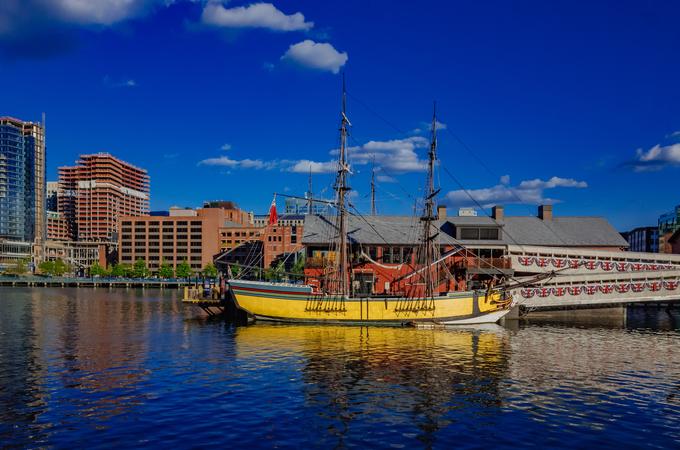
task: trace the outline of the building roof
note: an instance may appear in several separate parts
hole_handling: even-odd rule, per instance
[[[504,240],[521,245],[559,246],[581,246],[628,247],[628,243],[605,218],[589,216],[574,216],[554,217],[550,220],[543,220],[537,217],[508,216],[504,218]]]
[[[350,242],[368,245],[412,245],[418,241],[419,229],[419,218],[410,216],[348,216],[348,237]],[[334,216],[308,215],[305,218],[302,243],[306,245],[321,244],[327,244],[332,241],[337,232]],[[455,243],[447,233],[440,233],[442,243]]]
[[[438,239],[440,244],[449,245],[458,243],[465,245],[506,245],[510,244],[548,246],[615,247],[628,247],[628,243],[613,227],[606,219],[599,217],[558,217],[545,221],[537,217],[507,216],[500,222],[489,217],[459,216],[436,222],[441,231]],[[351,242],[369,245],[413,245],[419,241],[419,218],[409,216],[349,216],[348,221],[348,236]],[[306,245],[327,244],[332,241],[336,233],[335,218],[330,216],[307,215],[305,219],[302,243]],[[503,230],[501,240],[455,240],[454,228],[460,226],[501,226]]]
[[[226,228],[242,228],[245,226],[241,224],[233,221],[227,220],[225,220],[222,226]]]

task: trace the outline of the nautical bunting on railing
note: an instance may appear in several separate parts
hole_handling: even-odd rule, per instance
[[[524,257],[520,256],[519,258],[518,256],[518,260],[521,265],[528,266],[534,263],[534,258],[532,257]]]
[[[600,292],[604,293],[605,294],[609,294],[613,292],[614,290],[614,285],[612,284],[602,284],[604,285],[600,285],[599,288]]]
[[[628,263],[624,262],[616,262],[615,265],[617,271],[622,272],[626,271],[628,268]]]
[[[630,291],[631,285],[628,283],[620,283],[616,285],[616,291],[619,293],[626,293]]]
[[[539,288],[536,290],[538,296],[543,298],[549,296],[551,292],[551,289],[549,288]]]
[[[592,260],[589,260],[584,262],[584,267],[589,270],[594,270],[597,266],[597,262]]]
[[[600,267],[605,271],[609,271],[613,270],[614,266],[614,263],[610,261],[601,261],[600,263]]]
[[[559,269],[560,268],[565,268],[567,265],[568,260],[564,259],[553,258],[551,262],[553,266],[554,267]]]
[[[589,295],[592,295],[596,293],[598,289],[598,286],[596,285],[588,285],[584,287],[585,293]]]
[[[552,289],[552,292],[554,296],[561,297],[565,295],[567,289],[563,287],[556,287]]]
[[[580,286],[569,286],[567,289],[568,293],[573,296],[575,296],[580,295],[582,291],[582,287]]]
[[[647,285],[648,289],[652,291],[653,292],[659,291],[660,290],[662,286],[662,282],[660,281],[656,281],[654,282],[648,282]]]
[[[641,282],[636,282],[638,283],[631,283],[631,287],[632,291],[638,293],[643,291],[645,287],[645,283]]]
[[[530,298],[534,297],[535,293],[535,289],[523,289],[522,288],[521,293],[524,298]]]
[[[548,258],[536,258],[535,260],[537,265],[542,268],[547,267],[548,263]]]
[[[678,288],[679,282],[676,280],[666,280],[668,281],[664,281],[664,285],[667,290],[675,290]]]
[[[573,260],[569,260],[569,267],[575,269],[579,268],[581,264],[581,261],[576,259],[571,259]]]

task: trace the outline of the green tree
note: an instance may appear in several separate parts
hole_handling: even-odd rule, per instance
[[[189,264],[185,260],[176,266],[176,276],[179,278],[189,278],[191,275],[191,268]]]
[[[231,269],[232,275],[234,278],[238,277],[238,276],[241,271],[241,266],[239,265],[231,265]]]
[[[293,274],[300,275],[304,275],[305,260],[304,256],[300,256],[297,260],[293,265],[291,270]]]
[[[53,273],[54,269],[54,263],[55,262],[46,260],[46,261],[41,262],[38,266],[40,273],[50,275]]]
[[[96,276],[105,276],[107,273],[106,269],[102,267],[99,263],[95,262],[91,266],[89,271],[91,276],[95,277]]]
[[[142,259],[137,259],[134,264],[133,271],[133,276],[136,278],[144,278],[148,277],[149,273],[149,271],[147,268],[145,261]]]
[[[111,275],[114,277],[122,277],[126,275],[126,268],[124,264],[114,264],[111,270]]]
[[[203,274],[205,277],[212,278],[216,278],[218,273],[217,269],[214,265],[213,263],[208,263],[203,269]]]
[[[161,262],[158,272],[158,276],[161,278],[165,278],[165,279],[174,277],[174,272],[173,267],[169,264],[163,259]]]
[[[70,267],[62,260],[59,258],[54,261],[53,271],[52,274],[56,276],[62,276],[66,273],[70,271]]]

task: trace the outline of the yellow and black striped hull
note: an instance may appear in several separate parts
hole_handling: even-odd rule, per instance
[[[470,291],[452,293],[434,298],[375,297],[351,298],[313,294],[309,286],[237,280],[230,280],[229,284],[237,307],[245,311],[255,319],[286,322],[300,322],[346,324],[401,325],[415,323],[460,324],[494,323],[510,311],[512,300],[500,292]]]

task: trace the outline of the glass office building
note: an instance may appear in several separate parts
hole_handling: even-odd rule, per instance
[[[0,117],[0,240],[32,243],[42,241],[45,234],[45,155],[44,132],[41,124],[23,121],[8,117]]]

